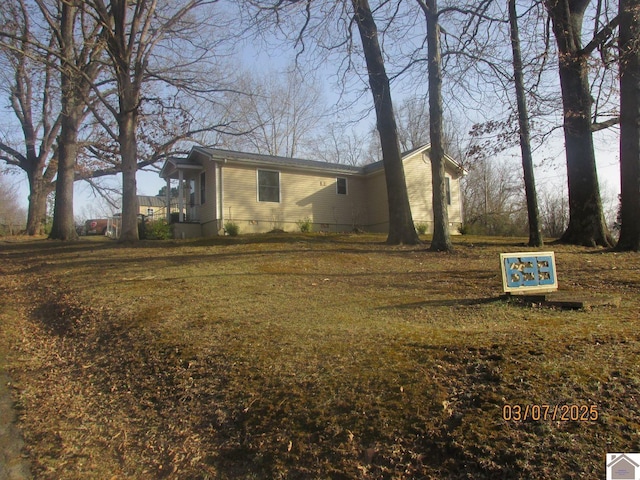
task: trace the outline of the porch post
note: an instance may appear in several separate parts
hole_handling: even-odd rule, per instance
[[[184,211],[183,213],[184,205],[184,185],[183,187],[184,179],[184,175],[183,170],[178,170],[179,176],[179,188],[178,186],[179,194],[178,202],[179,214],[179,221],[180,223],[184,222]]]
[[[191,182],[192,181],[188,180],[185,185],[186,194],[185,197],[187,199],[187,204],[188,212],[187,216],[186,221],[191,221],[192,214],[191,201]]]
[[[171,216],[170,205],[171,207],[170,179],[168,176],[166,179],[166,195],[165,199],[166,203],[166,218],[168,225],[171,221]]]

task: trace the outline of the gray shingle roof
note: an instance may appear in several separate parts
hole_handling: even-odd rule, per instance
[[[155,207],[157,208],[166,207],[165,200],[164,198],[155,196],[150,196],[138,195],[138,201],[140,207]]]
[[[240,163],[261,164],[274,166],[295,167],[307,169],[314,169],[356,174],[363,174],[363,167],[352,166],[348,165],[312,160],[285,157],[251,153],[238,152],[234,151],[204,147],[194,147],[194,149],[212,158],[217,159],[237,162]]]
[[[175,168],[184,168],[188,166],[195,166],[199,164],[197,157],[201,156],[208,159],[231,162],[240,164],[255,165],[275,168],[280,167],[296,168],[308,171],[320,171],[346,175],[364,175],[383,170],[383,162],[380,161],[362,166],[355,166],[312,160],[243,152],[208,147],[194,146],[191,151],[188,158],[174,158],[168,159],[160,174],[164,179],[168,175],[170,164]],[[418,151],[428,149],[430,145],[424,145],[403,153],[402,157],[404,158]],[[446,156],[447,161],[455,168],[462,169],[454,160]]]

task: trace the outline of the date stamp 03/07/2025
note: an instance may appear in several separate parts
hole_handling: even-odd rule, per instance
[[[598,405],[592,404],[505,404],[502,409],[502,418],[506,421],[573,421],[592,422],[598,420],[599,416]]]
[[[600,418],[597,404],[505,404],[502,409],[502,420],[515,422],[532,421],[584,422],[595,422]],[[606,453],[606,480],[640,480],[640,453]]]

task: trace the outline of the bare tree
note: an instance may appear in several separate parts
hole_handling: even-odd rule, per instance
[[[518,20],[515,0],[509,0],[508,5],[513,58],[514,80],[517,102],[520,144],[521,149],[528,217],[529,237],[528,245],[537,247],[542,246],[543,242],[540,225],[532,156],[528,113],[526,99],[526,93],[523,76],[523,67],[518,26]]]
[[[430,121],[428,107],[428,96],[412,95],[404,100],[397,111],[397,119],[399,135],[399,141],[403,151],[408,151],[426,144],[430,142],[429,133],[429,127]]]
[[[417,0],[424,13],[427,25],[427,56],[428,74],[430,139],[431,145],[429,154],[431,162],[432,178],[432,203],[434,222],[433,236],[430,249],[436,251],[451,251],[453,247],[450,237],[447,204],[445,188],[445,172],[443,122],[442,87],[440,35],[440,27],[438,23],[439,14],[436,0]]]
[[[402,150],[406,152],[430,143],[430,121],[428,100],[428,96],[414,94],[404,99],[398,110],[397,115],[398,131],[400,143]],[[443,119],[443,141],[444,149],[447,154],[461,163],[463,163],[466,156],[466,149],[463,145],[463,135],[458,125],[450,117],[446,116]]]
[[[314,150],[317,158],[327,162],[350,165],[354,166],[361,165],[369,158],[364,148],[370,138],[370,135],[358,132],[353,126],[348,123],[333,123],[328,125],[324,131],[314,140]]]
[[[621,179],[620,236],[616,248],[620,250],[640,251],[640,220],[638,216],[640,209],[640,0],[620,0],[619,5],[620,27],[619,26],[620,102],[620,167]]]
[[[547,188],[540,196],[540,215],[543,232],[547,236],[553,238],[560,238],[566,229],[569,221],[568,202],[566,198],[563,189],[551,189]]]
[[[55,189],[53,181],[57,172],[57,166],[55,142],[60,126],[59,96],[55,92],[57,86],[53,54],[45,53],[43,57],[34,45],[41,43],[52,48],[56,38],[49,32],[48,38],[34,38],[31,14],[23,0],[6,1],[0,11],[2,19],[2,47],[0,51],[2,62],[0,88],[7,94],[12,110],[20,125],[22,140],[11,142],[11,134],[5,133],[0,144],[0,159],[23,170],[27,174],[29,189],[29,198],[26,230],[29,235],[40,235],[44,233],[47,195]]]
[[[252,14],[256,28],[268,27],[271,32],[275,22],[279,32],[285,32],[288,41],[292,39],[297,50],[297,59],[312,48],[325,60],[329,56],[341,55],[339,74],[346,89],[347,79],[353,71],[359,69],[353,60],[357,51],[354,40],[354,27],[357,27],[367,70],[366,74],[357,78],[367,85],[373,96],[373,103],[376,114],[376,125],[379,133],[383,155],[389,210],[389,234],[386,241],[391,244],[420,243],[414,227],[409,204],[399,146],[388,77],[378,36],[378,30],[368,1],[326,2],[307,0],[260,2],[248,0],[246,4],[253,8]]]
[[[118,96],[117,81],[103,69],[100,78],[96,78],[96,69],[107,63],[99,52],[105,37],[101,24],[91,17],[92,10],[83,2],[71,2],[35,0],[36,7],[21,0],[12,0],[0,10],[6,18],[0,30],[2,52],[7,59],[7,66],[14,66],[17,73],[15,87],[7,90],[25,135],[26,150],[22,151],[15,141],[3,141],[0,145],[3,159],[26,170],[32,186],[31,204],[34,208],[32,218],[40,219],[39,224],[43,224],[46,194],[56,187],[52,180],[57,174],[58,157],[62,152],[69,160],[76,154],[78,159],[73,169],[68,160],[66,172],[60,175],[58,218],[64,213],[66,227],[53,229],[54,236],[63,237],[67,231],[72,239],[72,181],[87,180],[97,193],[109,195],[95,178],[120,173],[122,167],[118,126],[112,113],[117,111]],[[201,114],[202,106],[208,104],[215,87],[208,70],[211,66],[212,36],[205,35],[207,44],[181,43],[181,56],[164,47],[155,59],[155,64],[144,72],[145,91],[139,106],[137,168],[145,168],[180,149],[187,151],[184,140],[208,131],[229,127],[222,122],[211,121],[212,114]],[[62,10],[73,11],[65,16],[76,21],[73,34],[67,42],[78,42],[71,50],[62,50]],[[23,32],[32,24],[19,18],[40,12],[41,16],[36,19],[39,35],[50,34],[50,43]],[[190,17],[187,30],[193,36],[202,34],[203,23]],[[159,7],[154,18],[159,22],[166,19],[166,10]],[[171,66],[180,65],[179,74],[166,62],[170,58],[175,60]],[[63,119],[68,123],[64,135],[60,132]],[[46,186],[46,192],[38,195],[40,182]],[[63,99],[68,104],[63,111],[58,106]],[[165,37],[173,37],[173,30],[169,29]],[[216,24],[215,28],[223,29],[224,25]],[[202,84],[202,78],[207,78],[207,85]],[[209,17],[206,24],[214,26]],[[65,78],[63,90],[60,78]],[[83,134],[78,140],[77,131]],[[163,47],[160,41],[156,49]],[[177,34],[172,40],[179,41]],[[42,231],[41,226],[33,231]]]
[[[509,162],[500,162],[494,159],[483,158],[469,166],[468,174],[464,178],[462,184],[462,190],[464,210],[464,227],[467,233],[490,235],[505,235],[522,234],[523,217],[522,213],[526,211],[522,193],[522,188],[516,176],[513,175],[513,165]]]
[[[354,11],[354,18],[359,30],[368,72],[368,77],[376,113],[376,122],[382,148],[389,209],[389,231],[387,239],[387,244],[420,244],[421,242],[415,229],[410,208],[395,118],[390,91],[390,87],[378,38],[377,28],[367,0],[352,0]]]
[[[599,34],[586,47],[582,47],[582,27],[586,8],[589,4],[589,0],[546,0],[545,4],[553,25],[553,30],[558,48],[560,81],[562,93],[564,116],[564,131],[569,192],[569,205],[570,219],[567,229],[560,240],[571,244],[611,246],[612,238],[605,223],[599,189],[592,132],[592,100],[588,77],[588,57],[602,41]],[[606,28],[603,32],[610,33]]]
[[[102,0],[88,0],[85,4],[100,25],[106,42],[106,49],[117,87],[117,106],[105,101],[105,105],[115,118],[118,127],[117,138],[121,160],[120,168],[123,188],[121,241],[138,241],[136,174],[138,167],[138,150],[137,135],[141,104],[145,100],[143,96],[143,84],[150,78],[178,89],[188,89],[188,79],[174,75],[181,66],[185,67],[207,57],[207,49],[199,46],[194,47],[201,53],[199,59],[188,55],[185,59],[162,42],[170,38],[175,48],[186,48],[188,44],[179,41],[189,34],[195,35],[202,23],[190,18],[196,8],[215,3],[207,0],[188,0],[176,4],[167,1],[143,0],[135,2],[128,0],[112,0],[107,4]],[[157,51],[162,52],[162,63],[153,56]]]
[[[610,105],[611,91],[604,88],[606,75],[595,74],[593,84],[589,84],[589,65],[592,53],[608,42],[617,22],[616,18],[602,24],[605,3],[599,1],[595,9],[595,33],[592,40],[582,47],[582,28],[589,1],[549,0],[542,3],[552,22],[558,51],[558,66],[562,96],[564,129],[567,160],[571,221],[561,240],[570,243],[610,245],[611,239],[604,220],[596,170],[592,132],[602,129],[617,123],[618,119],[613,116],[601,122],[602,114],[613,113],[604,111],[602,106],[605,101]],[[529,66],[526,92],[528,100],[533,100],[535,118],[547,126],[550,122],[544,118],[555,112],[555,106],[545,98],[553,99],[554,95],[547,95],[551,90],[544,87],[548,75],[546,71],[550,51],[546,33],[548,29],[534,4],[530,10],[536,29],[531,31],[530,38],[537,38],[537,32],[541,31],[544,35],[540,45],[544,44],[547,48],[537,57],[539,66],[533,69],[536,59]],[[480,148],[496,152],[515,146],[521,130],[518,126],[518,118],[509,108],[507,119],[498,121],[491,120],[473,130],[474,135],[492,137]],[[543,144],[557,127],[552,123],[549,128],[538,130],[538,140]],[[512,80],[492,63],[490,68],[503,79]],[[488,59],[483,57],[478,62],[489,66]],[[596,100],[596,108],[592,109],[592,95]],[[469,56],[468,52],[462,51],[462,55]],[[607,57],[603,50],[602,58]]]
[[[247,71],[239,73],[235,90],[227,93],[224,99],[226,104],[228,120],[233,129],[219,137],[218,145],[237,150],[248,150],[263,154],[288,157],[299,156],[311,144],[313,132],[322,119],[324,107],[321,100],[321,89],[318,83],[309,75],[304,76],[294,67],[287,72],[285,80],[273,73],[264,72],[259,77]]]
[[[16,188],[12,186],[8,179],[0,171],[0,236],[7,234],[14,235],[24,228],[26,217],[26,213],[19,203]]]
[[[3,46],[16,58],[15,70],[16,75],[11,94],[14,111],[21,125],[27,146],[25,159],[20,159],[17,151],[2,148],[20,164],[25,164],[31,187],[29,232],[41,231],[46,194],[53,188],[52,177],[56,175],[56,205],[50,238],[67,240],[77,238],[73,216],[73,186],[78,148],[77,141],[79,128],[86,114],[86,96],[90,89],[90,83],[100,69],[100,64],[93,59],[101,47],[95,24],[83,18],[78,22],[80,2],[58,0],[51,2],[35,0],[33,5],[20,0],[15,0],[10,7],[24,23],[15,33],[5,24],[0,33],[6,40]],[[42,135],[38,141],[40,126],[35,123],[33,114],[34,90],[42,97],[41,106]],[[39,83],[28,77],[27,64],[38,65],[37,71],[43,72],[44,83]],[[40,14],[37,24],[38,37],[30,32],[30,16],[36,12]],[[35,154],[35,145],[39,140],[41,149]],[[60,75],[60,80],[56,83],[54,72]],[[59,97],[54,91],[59,88]],[[59,110],[55,111],[59,100]]]
[[[63,240],[72,240],[77,238],[73,208],[73,200],[76,163],[79,151],[78,138],[81,125],[87,113],[87,99],[93,82],[101,69],[101,64],[95,60],[102,48],[97,26],[93,21],[87,22],[80,9],[81,2],[59,0],[56,11],[50,12],[46,3],[41,0],[36,0],[51,29],[55,33],[57,40],[61,80],[61,112],[60,133],[58,141],[58,168],[56,184],[56,200],[54,209],[53,222],[49,238]],[[79,29],[82,33],[81,38],[76,34]]]
[[[158,163],[169,156],[186,155],[194,142],[202,144],[217,143],[209,140],[212,133],[220,134],[229,131],[234,132],[233,120],[224,120],[224,113],[212,110],[208,101],[190,97],[187,93],[179,95],[165,87],[157,86],[153,88],[148,83],[145,87],[145,100],[139,107],[136,141],[137,145],[137,170],[159,171]],[[102,187],[99,178],[114,175],[121,171],[122,158],[120,154],[118,128],[114,118],[103,103],[92,104],[91,113],[83,125],[83,137],[82,148],[76,169],[76,181],[85,181],[100,195],[109,198],[113,192],[109,189]],[[122,196],[122,190],[118,189],[118,195]],[[103,95],[105,101],[111,98]]]

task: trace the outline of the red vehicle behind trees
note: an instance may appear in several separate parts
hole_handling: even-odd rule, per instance
[[[108,223],[108,219],[90,219],[85,222],[83,232],[84,235],[105,235],[107,232]]]

